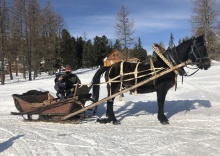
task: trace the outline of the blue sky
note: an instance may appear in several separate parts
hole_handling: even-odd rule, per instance
[[[134,25],[133,29],[134,31],[133,37],[136,41],[140,37],[142,42],[142,46],[147,50],[150,55],[152,49],[151,47],[152,43],[156,43],[163,42],[165,46],[168,46],[170,35],[172,33],[174,37],[175,44],[177,44],[179,39],[192,35],[191,29],[190,18],[192,14],[192,9],[191,0],[51,0],[51,4],[55,12],[59,13],[64,19],[66,24],[66,28],[70,33],[73,37],[81,36],[85,33],[87,34],[87,38],[92,40],[96,36],[100,36],[106,35],[108,39],[112,40],[114,42],[116,38],[114,26],[116,22],[116,15],[122,5],[126,6],[129,13],[129,19],[134,21]],[[42,5],[46,3],[46,0],[41,0]]]

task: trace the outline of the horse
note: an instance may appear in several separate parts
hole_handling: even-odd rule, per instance
[[[125,89],[134,85],[137,83],[147,79],[152,76],[153,72],[151,71],[154,69],[160,69],[163,71],[168,69],[168,65],[164,61],[158,57],[150,63],[141,63],[119,62],[107,67],[102,67],[98,69],[93,77],[92,82],[93,86],[92,88],[93,92],[92,95],[95,102],[99,100],[99,94],[100,86],[96,84],[100,84],[100,79],[102,75],[105,71],[105,80],[107,84],[108,97],[120,91],[121,87]],[[209,58],[205,44],[204,34],[197,37],[192,37],[173,48],[164,52],[163,55],[173,66],[179,64],[188,60],[190,60],[191,64],[197,66],[198,69],[202,69],[207,70],[211,65],[211,61]],[[175,85],[175,79],[178,74],[173,71],[160,77],[155,80],[145,84],[135,89],[138,94],[150,93],[151,92],[156,92],[158,105],[158,112],[157,117],[161,124],[169,124],[168,120],[164,113],[164,104],[167,93],[169,89]],[[97,122],[106,123],[121,124],[116,118],[113,109],[114,98],[113,98],[107,101],[106,118],[102,119],[97,119]],[[186,75],[184,68],[181,68],[177,70],[179,75]],[[138,70],[136,78],[134,74],[128,74],[133,72]],[[152,69],[151,64],[153,63],[154,68]],[[110,80],[115,80],[111,82]]]

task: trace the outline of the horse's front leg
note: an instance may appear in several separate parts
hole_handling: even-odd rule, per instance
[[[165,125],[170,123],[169,122],[167,118],[164,113],[164,104],[167,92],[166,88],[160,87],[158,87],[157,89],[157,93],[158,109],[158,120],[163,124]]]

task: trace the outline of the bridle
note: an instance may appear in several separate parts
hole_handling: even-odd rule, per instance
[[[190,58],[192,56],[194,57],[195,61],[192,61],[192,58],[191,61],[188,65],[197,65],[198,67],[196,68],[192,68],[196,70],[196,71],[191,74],[187,74],[187,76],[191,76],[195,74],[195,73],[199,71],[200,68],[199,67],[200,66],[203,66],[202,61],[204,59],[209,59],[209,57],[205,56],[206,57],[202,57],[201,53],[198,48],[198,45],[202,43],[197,43],[196,45],[196,42],[195,37],[193,41],[192,40],[193,44],[191,46],[190,53],[189,51],[188,57]],[[188,66],[185,67],[189,68]],[[197,56],[196,54],[197,52]]]
[[[203,59],[209,59],[209,57],[207,57],[207,55],[204,57],[202,57],[202,54],[198,47],[198,46],[203,43],[196,43],[196,38],[193,38],[192,40],[192,44],[190,48],[190,52],[188,53],[188,57],[190,61],[188,61],[188,64],[187,63],[186,67],[189,68],[187,65],[193,65],[197,65],[197,67],[193,69],[197,70],[191,74],[187,74],[187,73],[181,75],[190,76],[194,75],[200,68],[199,67],[199,66],[203,66],[202,61],[203,63]],[[175,46],[173,53],[174,51],[174,55],[169,52],[168,52],[164,54],[169,61],[174,65],[176,65],[182,62],[179,58],[178,54],[177,53],[176,48]],[[179,73],[183,73],[186,71],[182,68],[180,68],[179,71]]]
[[[191,63],[189,64],[194,65],[198,65],[198,66],[202,65],[202,60],[204,59],[208,59],[207,55],[206,57],[202,57],[201,53],[198,48],[198,45],[202,43],[197,43],[196,45],[196,41],[194,38],[193,43],[191,46],[191,49],[188,55],[189,59],[192,55],[194,57],[195,61],[192,61],[192,59],[191,59]]]

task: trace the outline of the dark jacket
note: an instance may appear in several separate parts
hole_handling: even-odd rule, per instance
[[[66,72],[62,74],[63,78],[63,82],[65,83],[66,89],[67,90],[69,90],[73,88],[75,84],[81,84],[81,82],[77,75],[74,74],[69,72]]]
[[[58,81],[56,82],[55,83],[54,89],[58,92],[56,93],[59,93],[64,94],[66,89],[65,83],[61,82],[63,81]]]
[[[54,85],[55,90],[59,93],[63,93],[68,92],[71,90],[75,89],[75,86],[74,85],[78,83],[79,84],[81,84],[81,82],[77,75],[74,74],[70,72],[65,72],[62,74],[58,76],[60,77],[61,75],[62,79],[63,80],[58,80],[58,77],[55,81],[55,87]]]

